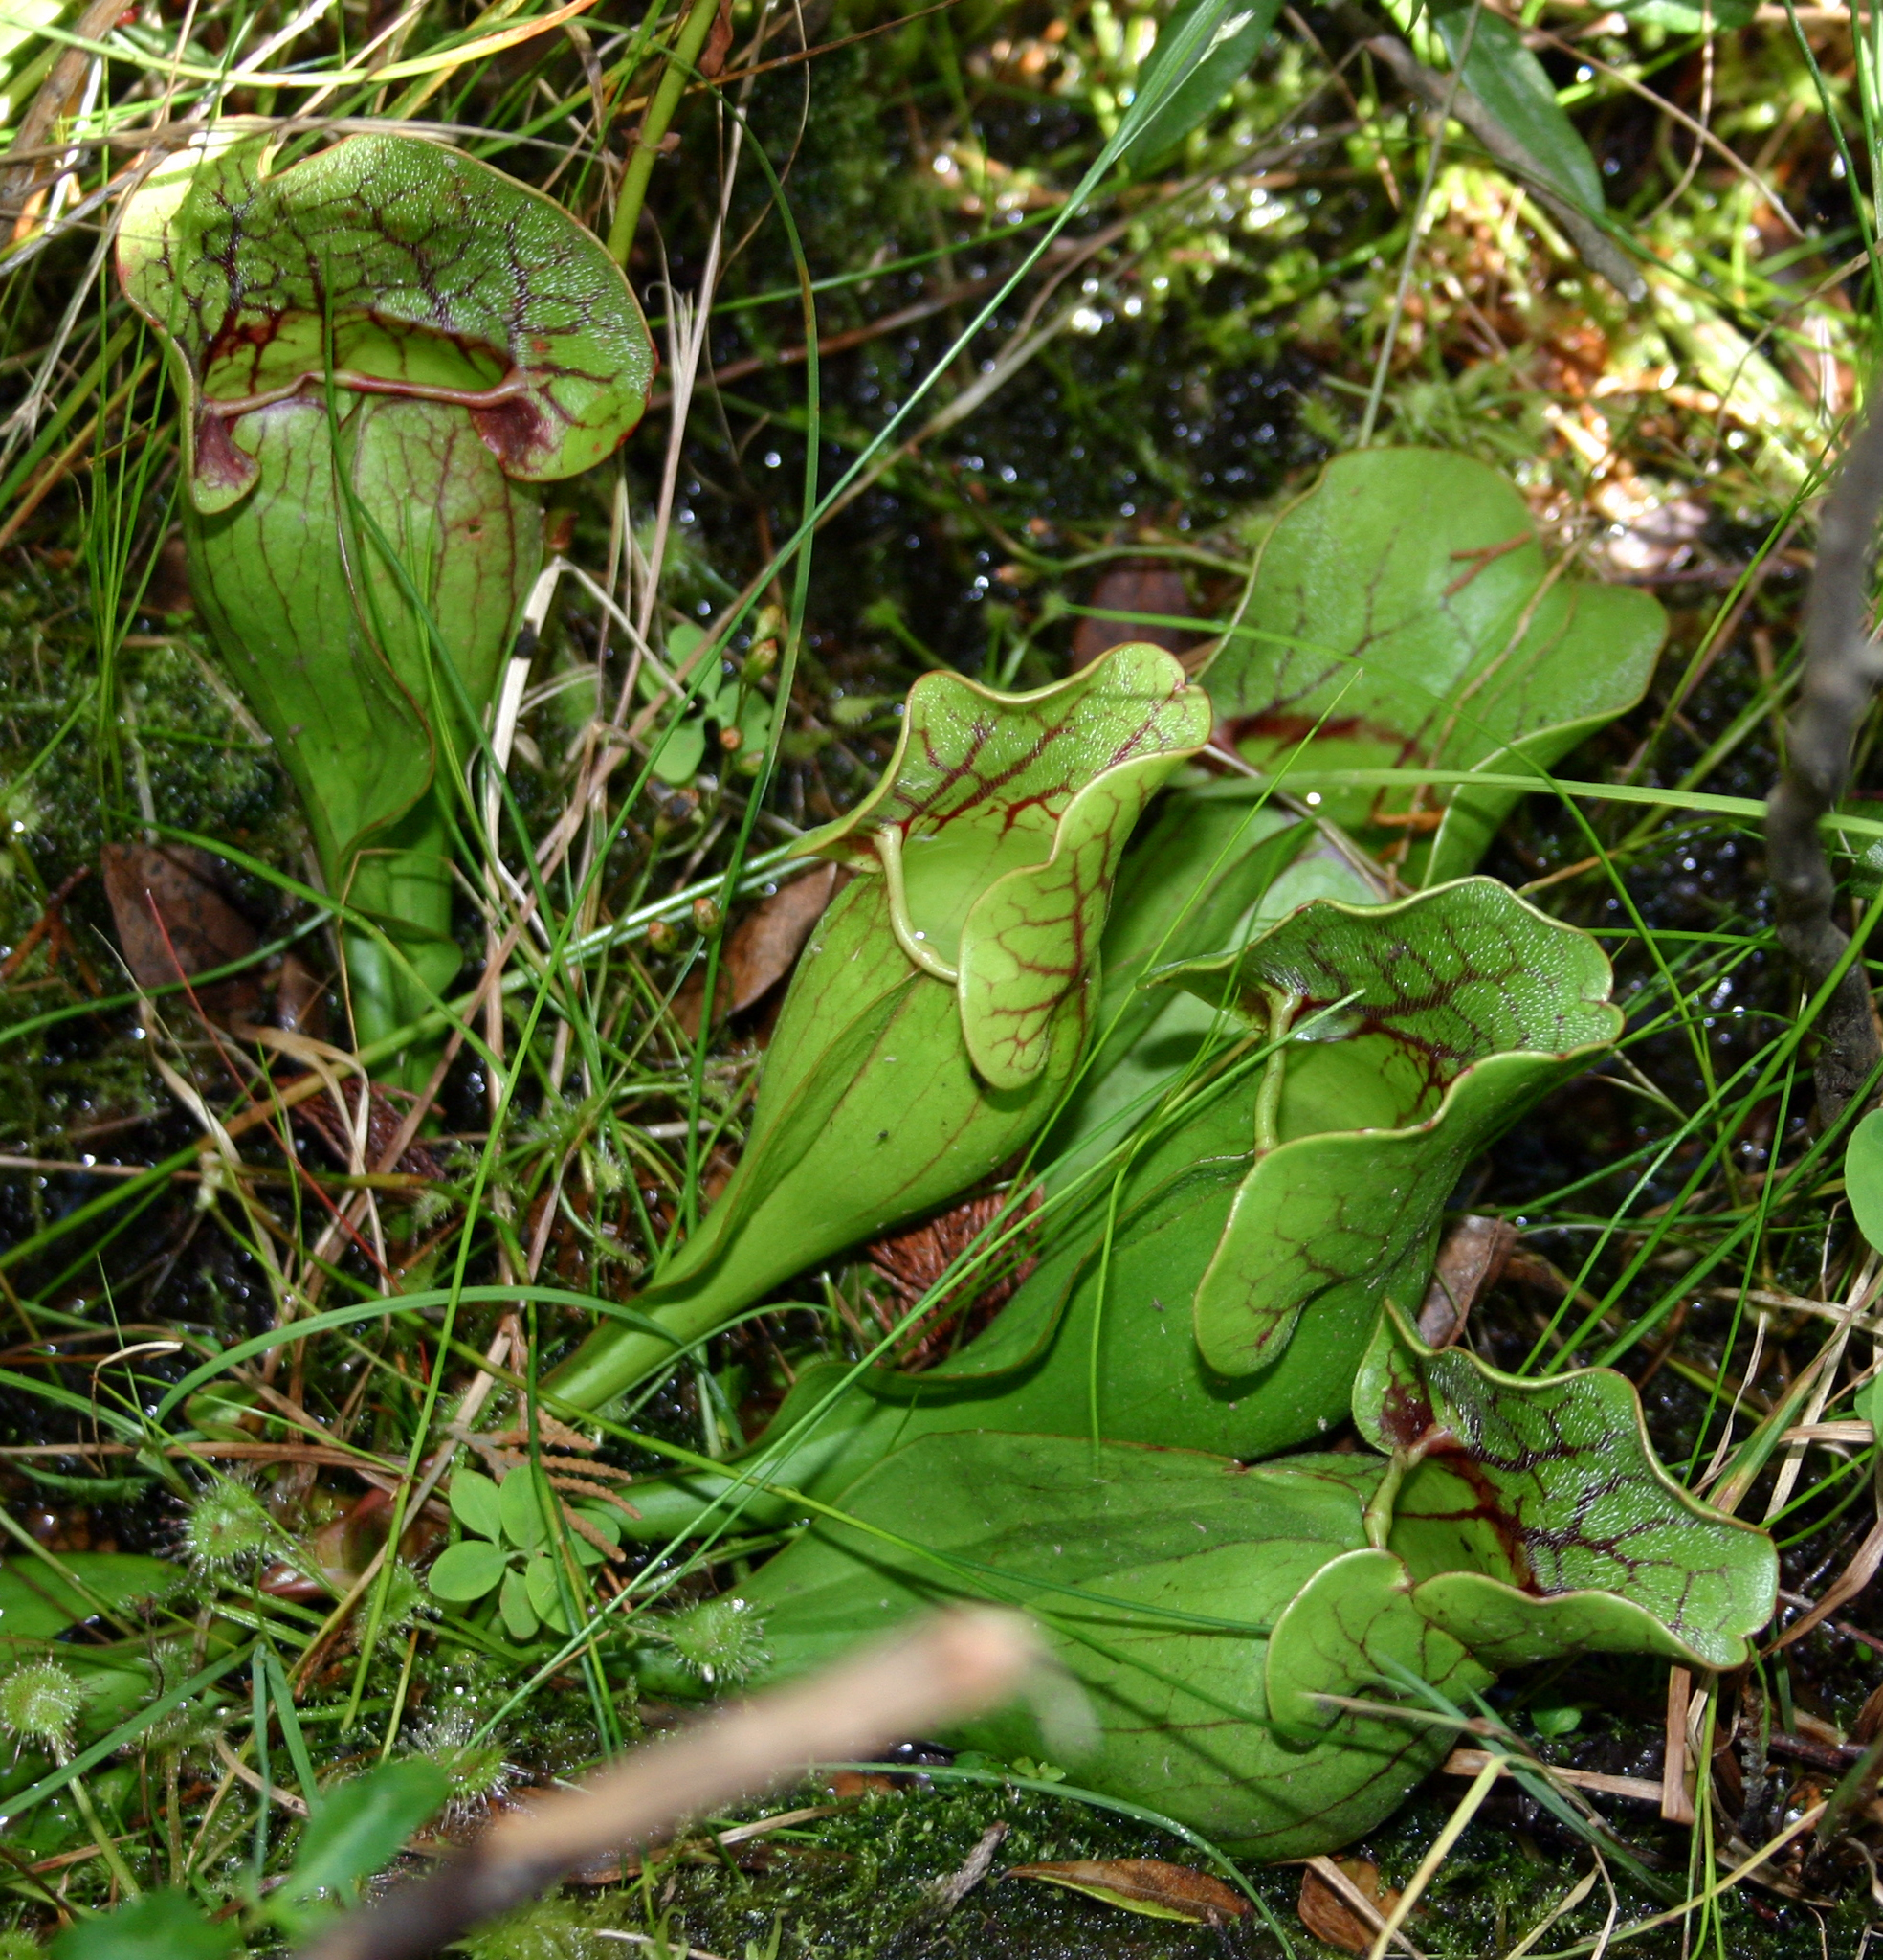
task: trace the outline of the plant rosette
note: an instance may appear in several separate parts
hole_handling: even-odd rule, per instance
[[[193,590],[225,661],[299,791],[330,892],[348,909],[344,940],[355,1037],[365,1047],[433,1009],[460,964],[451,930],[453,833],[459,793],[543,547],[540,484],[578,474],[613,453],[640,419],[654,366],[651,340],[625,277],[596,238],[549,199],[480,163],[415,137],[353,136],[276,173],[265,145],[241,141],[188,151],[154,170],[126,204],[117,255],[124,294],[160,335],[179,399],[185,471],[184,525]],[[404,1062],[409,1083],[428,1073],[423,1049]]]
[[[826,912],[795,972],[768,1052],[745,1151],[711,1214],[633,1305],[646,1325],[604,1326],[544,1386],[569,1407],[593,1408],[654,1372],[805,1267],[940,1204],[997,1170],[1052,1116],[1082,1054],[1113,879],[1126,839],[1154,792],[1208,738],[1210,706],[1167,653],[1127,644],[1067,680],[1032,693],[1004,696],[953,674],[927,674],[910,690],[898,746],[880,784],[848,817],[804,839],[803,853],[833,859],[857,873]]]
[[[805,1494],[826,1502],[888,1451],[926,1432],[990,1428],[1209,1450],[1250,1460],[1310,1441],[1346,1416],[1354,1375],[1385,1303],[1414,1316],[1426,1291],[1442,1212],[1467,1165],[1546,1092],[1591,1065],[1622,1030],[1606,960],[1589,936],[1547,918],[1494,880],[1470,878],[1386,906],[1315,901],[1265,929],[1240,952],[1157,969],[1152,993],[1183,988],[1201,1018],[1144,1102],[1117,1169],[1091,1178],[1043,1226],[1034,1269],[993,1323],[953,1357],[913,1377],[832,1362],[804,1371],[758,1444],[720,1471],[678,1472],[634,1483],[629,1536],[654,1540],[698,1528],[710,1504],[736,1502],[748,1527],[788,1523]]]
[[[1313,1455],[1253,1467],[1195,1452],[989,1431],[922,1437],[873,1468],[737,1593],[759,1615],[776,1673],[795,1675],[941,1597],[975,1597],[1026,1606],[1090,1699],[1099,1733],[1074,1779],[1104,1794],[1155,1808],[1237,1852],[1276,1860],[1330,1852],[1382,1822],[1454,1745],[1456,1723],[1433,1711],[1466,1704],[1503,1670],[1590,1651],[1643,1653],[1704,1670],[1740,1666],[1776,1603],[1777,1556],[1766,1533],[1711,1509],[1682,1491],[1653,1458],[1631,1384],[1607,1370],[1532,1381],[1496,1373],[1465,1350],[1429,1351],[1388,1316],[1363,1359],[1352,1394],[1356,1425],[1376,1455]],[[1012,1710],[967,1726],[959,1738],[1008,1760],[1050,1750],[1035,1718]]]
[[[499,1483],[473,1470],[458,1471],[452,1480],[449,1508],[464,1533],[440,1553],[431,1568],[426,1580],[432,1598],[449,1605],[471,1606],[495,1594],[498,1614],[510,1637],[521,1644],[533,1640],[543,1626],[564,1636],[571,1630],[570,1602],[579,1604],[587,1589],[575,1589],[574,1576],[560,1557],[564,1543],[582,1570],[599,1565],[609,1555],[597,1539],[614,1547],[620,1539],[620,1513],[601,1505],[583,1505],[560,1514],[576,1527],[559,1535],[529,1470],[518,1468]]]

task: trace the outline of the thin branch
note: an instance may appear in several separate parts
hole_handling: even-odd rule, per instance
[[[1767,801],[1765,830],[1779,936],[1812,993],[1825,985],[1845,956],[1850,940],[1834,919],[1836,886],[1820,832],[1820,821],[1834,810],[1847,789],[1853,739],[1883,669],[1867,623],[1867,600],[1876,524],[1883,510],[1883,415],[1873,415],[1853,439],[1822,517],[1799,704],[1790,724],[1785,771]],[[1820,1048],[1815,1070],[1821,1121],[1836,1119],[1879,1060],[1879,1043],[1870,989],[1860,959],[1852,962],[1819,1018]]]
[[[955,1609],[810,1679],[720,1712],[674,1739],[636,1751],[583,1787],[506,1815],[474,1845],[426,1881],[396,1890],[375,1906],[352,1914],[303,1950],[301,1960],[420,1960],[471,1927],[523,1904],[570,1870],[609,1853],[646,1846],[683,1821],[799,1776],[812,1761],[869,1757],[895,1742],[944,1727],[1009,1697],[1040,1662],[1040,1649],[1023,1619],[990,1608]]]

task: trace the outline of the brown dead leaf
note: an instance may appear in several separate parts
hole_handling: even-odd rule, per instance
[[[125,965],[141,989],[155,990],[252,955],[260,942],[253,924],[236,910],[222,887],[220,862],[208,853],[182,845],[105,845],[101,855],[102,879]],[[262,990],[258,975],[237,975],[196,992],[205,1013],[219,1020],[252,1016],[260,1007]]]
[[[1099,610],[1179,618],[1195,616],[1182,573],[1153,560],[1131,560],[1107,569],[1094,586],[1088,603]],[[1200,635],[1178,627],[1134,623],[1081,616],[1074,631],[1072,653],[1073,668],[1083,668],[1116,646],[1128,643],[1148,643],[1180,655],[1195,645]]]
[[[350,1169],[354,1147],[353,1125],[358,1116],[360,1082],[350,1077],[340,1084],[348,1107],[344,1120],[329,1093],[316,1096],[292,1105],[294,1121],[318,1138],[342,1170]],[[370,1090],[363,1161],[369,1171],[378,1169],[405,1121],[405,1111],[375,1087]],[[446,1172],[436,1154],[421,1141],[410,1142],[393,1169],[402,1174],[441,1181]]]
[[[721,1017],[753,1005],[788,972],[833,894],[838,868],[834,863],[822,863],[780,887],[739,919],[726,943],[715,990],[716,1013]],[[704,973],[698,968],[687,978],[674,1003],[674,1018],[690,1038],[698,1034]]]
[[[328,987],[292,951],[285,954],[277,976],[274,1018],[277,1025],[287,1033],[300,1035],[318,1041],[326,1039],[328,1021],[326,1003]]]
[[[870,1245],[868,1262],[894,1292],[894,1304],[868,1296],[884,1331],[890,1331],[921,1302],[1009,1204],[1008,1194],[998,1192],[965,1200],[935,1217]],[[905,1372],[920,1372],[951,1353],[988,1325],[1035,1268],[1031,1225],[990,1262],[934,1303],[921,1320],[903,1332],[896,1351],[896,1366]],[[1029,1221],[1039,1209],[1042,1194],[1034,1188],[1020,1206]]]
[[[1141,1916],[1219,1926],[1249,1911],[1248,1900],[1216,1878],[1194,1869],[1156,1860],[1129,1859],[1025,1864],[1009,1868],[1002,1878],[1030,1878],[1068,1888]]]
[[[699,73],[707,78],[717,78],[721,72],[733,40],[733,28],[731,0],[720,0],[698,63]]]
[[[893,1793],[899,1788],[895,1777],[883,1773],[843,1770],[832,1771],[823,1780],[833,1796],[845,1800],[859,1798],[873,1793]]]
[[[193,597],[189,586],[186,548],[180,528],[170,533],[159,549],[157,560],[144,595],[143,610],[152,615],[167,618],[187,617],[194,612]]]
[[[1296,1912],[1303,1925],[1316,1938],[1345,1952],[1362,1956],[1370,1951],[1384,1921],[1399,1901],[1397,1890],[1381,1890],[1378,1869],[1370,1860],[1353,1858],[1337,1862],[1323,1858],[1309,1860],[1304,1867]],[[1360,1908],[1362,1899],[1376,1909],[1370,1917]]]
[[[1503,1219],[1474,1214],[1462,1217],[1447,1236],[1439,1251],[1434,1274],[1417,1320],[1420,1338],[1434,1348],[1450,1346],[1461,1337],[1470,1312],[1479,1297],[1501,1276],[1519,1238],[1516,1230]]]

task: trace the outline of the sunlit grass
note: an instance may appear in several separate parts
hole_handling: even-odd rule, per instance
[[[1850,1415],[1862,1342],[1797,1405],[1785,1390],[1834,1342],[1862,1260],[1838,1212],[1842,1133],[1808,1134],[1808,1031],[1759,904],[1756,823],[1791,687],[1806,515],[1872,351],[1876,296],[1860,264],[1880,167],[1875,50],[1814,20],[1713,33],[1705,121],[1728,155],[1631,103],[1666,85],[1693,114],[1703,36],[1564,7],[1538,17],[1590,67],[1563,95],[1593,134],[1643,119],[1610,199],[1654,258],[1648,301],[1627,310],[1454,127],[1432,177],[1405,306],[1386,339],[1429,127],[1357,60],[1329,69],[1330,19],[1287,28],[1202,133],[1147,181],[1099,166],[1151,37],[1149,9],[813,17],[806,61],[792,18],[739,7],[720,107],[690,100],[677,159],[655,166],[632,276],[662,344],[666,398],[625,457],[572,490],[567,556],[506,769],[486,757],[460,808],[466,986],[430,1018],[457,1043],[438,1177],[415,1199],[394,1165],[282,1149],[295,1120],[255,1045],[208,1037],[183,988],[129,988],[89,887],[9,971],[1,1080],[21,1085],[1,1268],[17,1329],[0,1366],[21,1473],[6,1494],[19,1560],[58,1559],[87,1509],[156,1544],[220,1468],[267,1473],[301,1543],[375,1487],[413,1516],[451,1462],[468,1388],[541,1454],[539,1377],[601,1301],[631,1312],[635,1283],[708,1206],[750,1112],[757,1042],[674,1017],[689,975],[720,986],[723,921],[775,879],[794,835],[856,799],[894,739],[887,701],[936,659],[1015,687],[1055,679],[1096,569],[1147,552],[1189,571],[1202,634],[1316,453],[1350,443],[1377,368],[1384,436],[1459,448],[1514,472],[1542,524],[1612,569],[1631,540],[1676,609],[1674,638],[1650,703],[1531,798],[1495,866],[1554,914],[1596,928],[1621,973],[1630,1034],[1606,1074],[1620,1118],[1606,1162],[1579,1158],[1573,1099],[1533,1125],[1522,1164],[1460,1200],[1511,1216],[1562,1286],[1508,1281],[1478,1308],[1490,1358],[1541,1371],[1595,1360],[1651,1377],[1656,1440],[1689,1483],[1771,1512],[1798,1592],[1822,1594],[1867,1528],[1874,1441],[1783,1437]],[[291,147],[331,131],[410,126],[542,184],[604,234],[668,20],[504,3],[480,13],[219,4],[87,26],[73,12],[0,36],[4,140],[31,147],[6,273],[0,533],[10,553],[4,940],[16,948],[101,840],[198,840],[236,868],[271,955],[330,934],[282,794],[209,769],[249,738],[210,682],[190,683],[200,754],[139,702],[199,629],[154,604],[176,488],[170,396],[111,278],[104,224],[154,132],[275,122]],[[705,1535],[626,1564],[565,1569],[593,1617],[541,1650],[451,1618],[389,1637],[396,1566],[355,1547],[341,1590],[297,1599],[218,1573],[152,1622],[159,1690],[73,1760],[133,1865],[229,1897],[291,1847],[292,1818],[254,1792],[255,1656],[278,1659],[318,1776],[408,1747],[453,1699],[532,1773],[569,1771],[631,1737],[638,1719],[621,1627],[728,1584],[778,1536],[742,1526],[736,1491]],[[867,1272],[836,1264],[594,1425],[602,1458],[639,1469],[718,1463],[751,1440],[785,1370],[829,1352],[858,1375],[897,1345],[862,1309]],[[760,775],[667,786],[653,766],[684,701],[625,678],[635,664],[696,695],[751,648],[763,605],[778,623],[777,733]],[[6,1808],[20,1925],[108,1896],[60,1769],[24,1759]],[[1697,1852],[1673,1908],[1632,1895],[1617,1925],[1673,1908],[1735,1954],[1764,1937]],[[1864,1672],[1814,1637],[1812,1676],[1770,1692],[1850,1729]],[[1148,412],[1180,357],[1207,422],[1244,432],[1205,453]],[[229,1437],[180,1445],[193,1393],[239,1382],[256,1413]],[[1266,448],[1207,384],[1280,375]],[[1040,1226],[1007,1220],[938,1280],[930,1303]],[[1414,1870],[1443,1817],[1424,1811],[1381,1848],[1395,1883]],[[1610,1911],[1598,1885],[1544,1943],[1586,1951]],[[1711,520],[1676,558],[1650,522],[1690,493]],[[1407,772],[1301,772],[1290,790],[1398,787]],[[1431,1954],[1487,1951],[1471,1921],[1412,1930]],[[1623,1805],[1613,1829],[1658,1859],[1682,1841]],[[1860,807],[1837,826],[1845,870],[1883,836]],[[71,97],[35,123],[36,94],[71,53]],[[210,1599],[235,1635],[209,1656],[193,1615]],[[1451,1854],[1461,1885],[1495,1834],[1474,1826]],[[920,277],[935,311],[877,337]],[[621,1896],[621,1924],[658,1925],[654,1886]],[[1681,859],[1721,866],[1716,890],[1683,897]],[[795,1438],[771,1437],[746,1475],[762,1488]],[[812,348],[719,388],[712,368]],[[1294,1879],[1251,1877],[1285,1921]],[[1069,1846],[1088,1825],[1071,1799],[1051,1814]],[[1567,1852],[1545,1850],[1556,1895],[1578,1878]],[[1750,1856],[1705,1809],[1724,1865]],[[1866,1300],[1848,1332],[1883,1334]]]

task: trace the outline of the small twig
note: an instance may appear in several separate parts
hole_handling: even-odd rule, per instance
[[[303,1960],[419,1960],[473,1927],[535,1896],[565,1872],[609,1852],[647,1844],[682,1819],[746,1797],[801,1774],[813,1760],[865,1757],[906,1735],[931,1732],[1008,1698],[1038,1663],[1041,1651],[1022,1619],[990,1609],[964,1609],[939,1615],[912,1634],[876,1645],[833,1670],[727,1710],[672,1740],[636,1751],[583,1787],[508,1815],[433,1878],[396,1891],[373,1908],[351,1914],[303,1951]]]
[[[304,1798],[265,1780],[257,1771],[241,1762],[222,1735],[218,1734],[212,1738],[215,1751],[228,1771],[244,1785],[260,1793],[280,1807],[302,1818],[309,1816],[309,1805]]]
[[[1664,1786],[1658,1781],[1579,1771],[1539,1761],[1528,1765],[1557,1783],[1580,1790],[1659,1805]],[[1441,1767],[1443,1773],[1459,1776],[1476,1776],[1492,1760],[1502,1763],[1502,1773],[1515,1773],[1510,1761],[1484,1750],[1454,1749]]]
[[[1678,1666],[1670,1669],[1667,1701],[1663,1774],[1658,1795],[1662,1818],[1670,1822],[1691,1826],[1696,1818],[1693,1800],[1687,1787],[1688,1753],[1688,1714],[1693,1683],[1692,1670]]]
[[[1883,512],[1883,417],[1872,417],[1854,437],[1822,517],[1798,709],[1790,724],[1785,772],[1767,799],[1765,832],[1779,938],[1801,970],[1805,988],[1814,992],[1830,978],[1850,945],[1832,913],[1837,890],[1818,827],[1846,791],[1853,739],[1883,669],[1866,621],[1868,577],[1879,512]],[[1869,984],[1859,959],[1852,962],[1819,1017],[1820,1049],[1815,1069],[1820,1121],[1833,1122],[1869,1077],[1880,1055]]]

